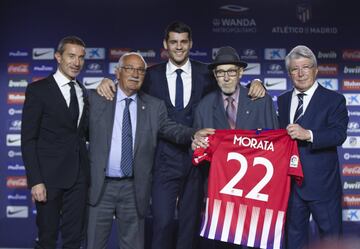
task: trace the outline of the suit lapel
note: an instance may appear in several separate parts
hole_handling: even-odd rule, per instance
[[[305,127],[309,127],[308,124],[312,124],[310,123],[314,121],[312,120],[316,120],[317,111],[316,105],[317,107],[316,101],[313,99],[317,99],[320,94],[321,96],[321,87],[323,87],[319,84],[312,97],[307,107],[301,120],[300,124],[304,125]]]
[[[62,93],[53,76],[49,76],[51,77],[48,77],[50,92],[49,96],[50,96],[51,100],[57,107],[58,114],[59,116],[63,116],[62,120],[66,120],[70,125],[73,125],[72,119],[65,99]]]
[[[221,92],[219,91],[217,94],[216,99],[213,104],[214,116],[214,128],[228,129],[230,129],[229,123],[228,123],[224,107],[223,101],[221,96]]]
[[[145,101],[143,99],[140,92],[138,92],[137,99],[137,119],[136,123],[137,123],[136,127],[135,138],[134,151],[134,155],[136,155],[139,145],[141,137],[139,134],[143,134],[139,131],[141,131],[142,127],[144,127],[144,124],[148,123],[147,116],[147,110],[148,108]]]

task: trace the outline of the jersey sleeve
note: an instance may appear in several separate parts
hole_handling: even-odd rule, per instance
[[[302,185],[303,178],[303,174],[301,162],[300,160],[298,148],[296,140],[294,140],[289,137],[289,154],[290,152],[289,159],[289,169],[288,174],[292,176],[297,184],[300,186]]]

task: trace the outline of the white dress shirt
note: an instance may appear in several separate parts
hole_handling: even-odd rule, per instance
[[[319,83],[315,82],[314,83],[307,91],[303,92],[305,94],[303,97],[303,114],[304,114],[309,104],[314,93],[318,86],[318,84]],[[292,123],[293,123],[293,121],[298,104],[298,99],[297,94],[302,93],[296,89],[294,87],[294,90],[292,94],[291,104],[290,111],[290,118],[289,122]],[[311,138],[311,139],[307,141],[312,142],[313,142],[313,135],[311,130],[307,130],[310,132]]]
[[[171,103],[175,106],[176,86],[176,81],[177,75],[176,70],[178,69],[182,69],[181,77],[183,82],[183,97],[184,109],[188,104],[189,102],[191,97],[192,83],[192,75],[191,64],[189,60],[182,66],[180,67],[175,66],[171,61],[168,61],[166,68],[166,75]]]
[[[69,107],[70,103],[70,88],[69,82],[72,81],[76,82],[76,78],[75,80],[69,80],[61,71],[60,73],[59,68],[53,76],[65,100],[68,107]],[[83,111],[84,103],[83,96],[83,92],[81,88],[78,84],[74,84],[77,97],[79,106],[79,112],[78,125],[81,118]]]

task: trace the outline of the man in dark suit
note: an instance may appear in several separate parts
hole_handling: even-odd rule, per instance
[[[116,217],[118,243],[120,249],[144,249],[144,219],[149,203],[152,179],[152,174],[155,152],[159,136],[174,143],[190,144],[194,129],[176,123],[168,118],[166,107],[163,101],[139,91],[145,78],[146,64],[140,53],[127,53],[122,56],[116,69],[116,77],[118,81],[115,101],[108,101],[94,92],[89,92],[90,162],[91,174],[90,197],[89,220],[87,234],[87,249],[99,249],[106,248],[114,216]],[[199,131],[195,134],[200,134],[204,131]]]
[[[337,149],[345,140],[348,121],[348,115],[345,98],[336,92],[326,89],[316,82],[316,77],[318,72],[316,58],[312,51],[305,46],[297,46],[287,55],[285,60],[287,69],[293,83],[294,89],[283,94],[278,99],[279,120],[281,128],[286,128],[291,137],[298,140],[299,153],[304,175],[304,180],[302,186],[293,183],[288,206],[286,236],[286,249],[304,248],[309,242],[308,235],[310,213],[318,226],[321,237],[337,237],[341,234],[342,224],[341,198],[342,194]]]
[[[253,101],[248,95],[249,89],[242,86],[239,82],[248,63],[240,60],[238,53],[231,47],[221,47],[218,51],[214,60],[209,66],[216,78],[219,89],[209,94],[202,99],[196,108],[193,127],[195,128],[210,127],[216,129],[254,129],[261,128],[274,129],[278,128],[278,122],[272,99],[267,93],[264,98]],[[218,248],[238,248],[238,246],[233,244],[209,240],[205,240],[201,243],[209,249]],[[201,139],[194,139],[192,146],[193,150],[198,146],[207,147],[206,142]],[[205,167],[195,167],[203,170],[203,178],[206,178],[208,173]]]
[[[154,179],[152,187],[152,204],[153,226],[152,249],[167,249],[171,248],[182,249],[188,249],[197,248],[196,243],[198,237],[200,210],[202,199],[203,186],[200,171],[192,166],[187,145],[179,145],[167,140],[161,139],[159,142],[154,164]],[[189,26],[181,22],[172,22],[166,29],[163,44],[168,53],[169,61],[150,67],[147,72],[142,89],[146,93],[164,100],[170,118],[180,123],[188,126],[192,125],[195,108],[201,99],[208,93],[216,89],[216,82],[209,72],[206,64],[190,59],[189,54],[192,47],[192,32]],[[254,81],[251,85],[249,93],[253,97],[257,96],[261,97],[266,93],[260,81]],[[98,93],[111,99],[113,95],[108,82],[104,81],[98,88]],[[175,210],[177,210],[178,220],[177,235],[174,239],[174,218]]]
[[[76,79],[84,64],[85,48],[84,42],[78,37],[70,36],[62,39],[59,43],[55,57],[59,65],[56,73],[44,79],[30,84],[26,90],[26,98],[23,109],[21,136],[21,144],[23,159],[25,165],[28,185],[31,189],[32,198],[35,202],[37,211],[36,221],[38,228],[38,240],[35,248],[55,248],[59,230],[61,227],[62,248],[68,248],[79,249],[81,243],[87,195],[89,172],[85,135],[85,131],[87,127],[87,102],[84,88]]]

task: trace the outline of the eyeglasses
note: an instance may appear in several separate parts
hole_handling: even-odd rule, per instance
[[[144,68],[136,68],[128,66],[123,66],[125,67],[121,67],[126,73],[131,74],[135,71],[140,75],[144,75],[146,71],[146,69]]]
[[[215,70],[215,73],[216,77],[225,77],[225,72],[229,77],[233,77],[237,76],[238,72],[238,69],[230,69],[226,71],[224,70]]]
[[[304,73],[309,73],[314,66],[315,65],[304,65],[303,67],[299,67],[291,68],[289,70],[291,74],[297,74],[300,70]]]

